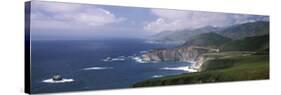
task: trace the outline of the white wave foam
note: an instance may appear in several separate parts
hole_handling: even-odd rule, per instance
[[[47,79],[42,81],[45,83],[64,83],[73,82],[75,80],[73,79],[69,79],[55,80],[51,79]]]
[[[106,58],[102,60],[106,62],[109,61],[110,61],[111,58],[109,57]]]
[[[182,67],[173,67],[175,68],[167,67],[162,68],[160,69],[167,70],[178,70],[190,72],[197,72],[197,70],[189,67],[190,66],[184,66]]]
[[[124,61],[126,59],[122,58],[112,58],[111,61]]]
[[[132,56],[120,56],[115,58],[107,57],[105,59],[101,59],[106,62],[120,61],[124,61],[128,59],[134,60],[135,62],[142,63],[147,63],[147,61],[144,61],[141,57],[137,56],[135,54]]]
[[[113,69],[113,67],[88,67],[90,68],[85,68],[82,70],[102,70],[109,69]]]
[[[132,57],[132,59],[139,63],[145,63],[147,62],[142,59],[143,58],[137,57]]]
[[[101,59],[106,62],[119,61],[125,61],[126,56],[125,58],[125,56],[120,56],[115,58],[107,57],[105,59]]]
[[[151,77],[155,78],[164,77],[162,76],[164,75],[155,75]]]

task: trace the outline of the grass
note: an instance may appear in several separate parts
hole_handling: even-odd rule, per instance
[[[221,50],[224,51],[254,51],[262,49],[269,48],[269,34],[265,35],[259,36],[249,37],[243,39],[231,41],[226,43],[221,46]]]
[[[216,57],[215,59],[209,62],[209,66],[206,67],[204,71],[201,72],[184,74],[165,77],[161,78],[157,78],[136,83],[136,84],[132,85],[132,87],[136,87],[155,86],[169,85],[186,84],[203,83],[222,82],[233,81],[252,80],[269,79],[269,55],[267,54],[255,54],[251,52],[223,52],[225,53],[215,54],[206,54],[206,56],[209,56]]]

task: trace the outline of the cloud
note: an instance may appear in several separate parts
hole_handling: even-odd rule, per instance
[[[211,26],[220,27],[227,26],[235,24],[250,22],[264,20],[262,21],[267,20],[268,22],[269,18],[266,16],[251,15],[239,14],[219,13],[210,12],[194,11],[184,11],[174,10],[156,9],[151,9],[151,13],[159,18],[156,19],[148,23],[144,26],[144,30],[149,31],[155,32],[168,31],[173,31],[187,29],[193,29],[202,27],[207,26]]]
[[[107,10],[91,5],[72,4],[68,3],[49,2],[39,1],[34,1],[32,2],[31,15],[31,27],[37,29],[77,29],[92,28],[96,28],[108,25],[108,24],[117,23],[126,20],[125,18],[115,16],[114,14]]]

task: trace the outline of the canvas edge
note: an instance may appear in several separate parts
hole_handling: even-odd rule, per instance
[[[25,8],[25,12],[24,16],[25,14],[24,20],[25,28],[24,33],[25,31],[24,35],[25,33],[24,42],[25,40],[24,45],[25,49],[24,50],[24,61],[25,59],[24,65],[25,63],[24,68],[24,76],[25,74],[24,79],[25,79],[24,82],[24,92],[30,94],[31,94],[31,71],[30,73],[31,68],[30,65],[31,67],[30,58],[30,51],[31,53],[30,48],[30,19],[31,5],[31,1],[26,1],[25,3],[24,1]]]

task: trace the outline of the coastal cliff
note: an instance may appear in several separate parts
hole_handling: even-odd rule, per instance
[[[161,49],[153,50],[142,55],[142,58],[144,61],[157,63],[162,61],[166,61],[183,62],[188,62],[192,63],[192,67],[190,68],[197,70],[201,71],[200,70],[201,65],[208,59],[203,55],[206,53],[215,52],[219,52],[219,49],[208,48],[204,47],[196,46],[190,46],[188,47],[183,47],[167,49]]]
[[[230,41],[231,41],[231,39],[224,37],[216,33],[210,32],[211,33],[207,33],[199,35],[186,42],[182,45],[178,47],[174,48],[159,49],[155,49],[148,52],[142,55],[143,62],[144,61],[149,62],[153,62],[155,63],[163,61],[182,62],[188,62],[192,63],[192,64],[191,68],[200,71],[200,67],[206,60],[207,59],[205,55],[204,57],[204,54],[209,53],[216,53],[220,51],[219,48],[221,45]]]
[[[193,69],[198,72],[192,73],[186,73],[158,78],[155,78],[143,81],[138,82],[132,85],[132,87],[160,86],[167,85],[187,84],[200,83],[223,82],[231,81],[252,80],[269,79],[269,26],[268,22],[259,22],[255,23],[250,23],[233,26],[229,28],[223,29],[226,31],[204,33],[193,36],[183,44],[175,48],[161,49],[155,49],[148,52],[142,55],[143,60],[148,61],[161,63],[161,61],[186,62],[191,62],[192,64],[190,69]]]

